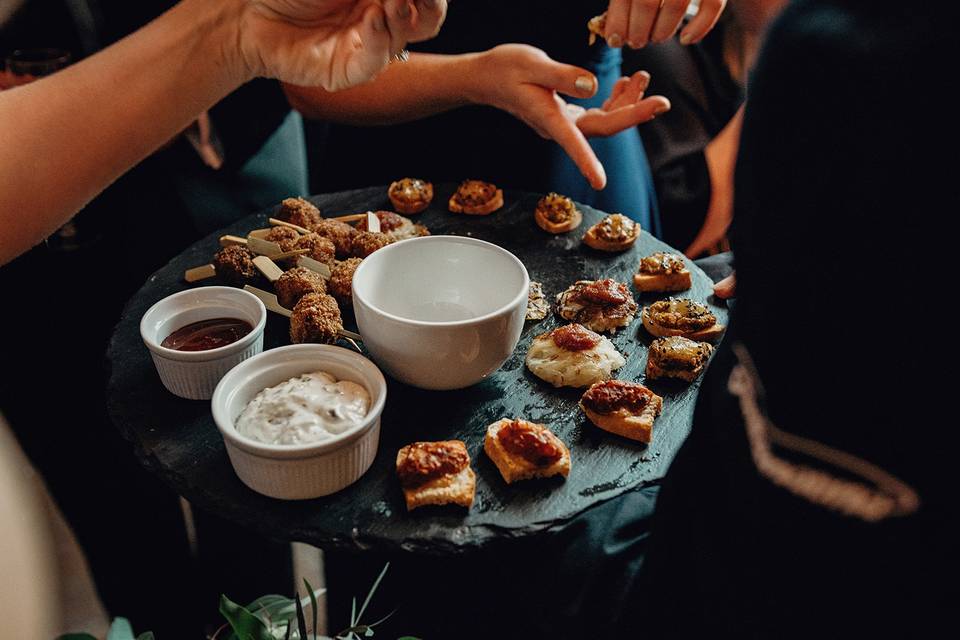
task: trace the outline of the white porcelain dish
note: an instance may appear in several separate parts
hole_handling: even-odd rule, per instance
[[[464,388],[480,381],[498,369],[515,349],[523,328],[529,288],[529,276],[521,261],[505,249],[484,241],[458,236],[432,236],[402,241],[385,247],[373,253],[357,267],[352,283],[354,312],[365,345],[379,365],[394,378],[416,387],[439,390]]]
[[[386,382],[380,370],[366,358],[352,351],[330,345],[298,344],[269,350],[236,366],[218,384],[211,401],[213,418],[224,439],[230,460],[240,480],[254,491],[270,497],[290,500],[315,498],[336,492],[359,479],[373,463],[379,443],[380,419],[386,400]],[[326,441],[297,445],[266,444],[243,435],[234,428],[237,418],[249,402],[262,390],[299,375],[317,371],[327,371],[339,380],[349,380],[364,386],[370,395],[370,408],[362,423]]]
[[[267,314],[264,304],[255,296],[243,290],[230,287],[211,286],[186,290],[167,297],[154,304],[142,317],[140,325],[141,336],[152,357],[163,384],[172,394],[189,399],[209,399],[221,377],[237,364],[261,352],[263,347],[263,335]],[[191,323],[220,317],[237,318],[247,321],[254,328],[250,333],[234,343],[219,348],[202,351],[179,351],[161,346],[162,341],[173,332]]]

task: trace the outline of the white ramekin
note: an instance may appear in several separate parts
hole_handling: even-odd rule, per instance
[[[380,370],[366,358],[354,352],[335,346],[312,344],[297,344],[269,350],[236,366],[218,384],[212,399],[213,418],[223,436],[231,463],[242,482],[255,491],[270,497],[290,500],[315,498],[336,492],[356,481],[368,470],[376,455],[379,442],[380,419],[386,400],[386,382]],[[328,372],[339,380],[353,381],[366,388],[371,398],[370,410],[364,420],[354,428],[323,442],[299,445],[265,444],[240,434],[235,427],[236,419],[248,403],[262,390],[303,374],[317,371]]]
[[[496,245],[476,239],[454,236],[430,236],[393,243],[373,253],[356,268],[352,284],[354,314],[365,345],[377,363],[394,378],[420,388],[436,390],[458,389],[477,383],[498,369],[516,348],[524,325],[529,289],[529,276],[522,262],[510,252]]]
[[[172,393],[183,398],[208,400],[221,378],[237,364],[261,352],[263,347],[263,335],[267,314],[264,304],[255,296],[241,289],[219,286],[209,286],[183,291],[169,296],[154,304],[142,317],[140,325],[141,336],[151,355],[164,386]],[[178,351],[160,346],[162,341],[176,330],[194,322],[221,317],[238,318],[250,323],[253,329],[250,333],[232,344],[204,351]]]

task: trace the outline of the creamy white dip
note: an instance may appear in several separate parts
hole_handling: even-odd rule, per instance
[[[369,394],[363,386],[349,381],[337,381],[335,377],[325,372],[314,372],[293,378],[273,387],[264,389],[248,403],[237,419],[235,426],[241,434],[266,444],[303,444],[323,441],[348,430],[362,421],[369,409],[370,401]]]

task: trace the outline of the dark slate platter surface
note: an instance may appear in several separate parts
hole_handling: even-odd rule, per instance
[[[148,307],[162,298],[191,286],[182,281],[184,269],[208,263],[222,233],[242,234],[265,225],[273,210],[252,215],[194,244],[150,278],[128,304],[107,352],[113,369],[108,391],[111,417],[145,464],[191,502],[270,536],[307,542],[322,547],[445,553],[469,550],[501,538],[521,536],[559,527],[588,508],[632,488],[660,479],[689,431],[698,384],[650,383],[650,387],[664,398],[664,411],[655,424],[653,443],[647,447],[594,428],[576,407],[581,390],[556,389],[532,375],[523,364],[531,338],[559,325],[555,314],[539,322],[528,322],[516,351],[501,369],[484,382],[466,390],[442,392],[421,391],[390,380],[379,451],[373,466],[357,483],[335,495],[308,501],[288,502],[263,497],[244,486],[234,474],[206,402],[182,400],[165,391],[139,335],[139,320]],[[613,255],[589,249],[579,242],[584,230],[604,214],[583,206],[584,225],[570,234],[554,236],[539,230],[532,218],[538,194],[507,192],[503,209],[485,218],[450,214],[444,207],[455,185],[438,185],[433,206],[415,217],[435,234],[467,235],[499,244],[517,255],[550,299],[578,279],[612,277],[629,284],[641,256],[670,248],[644,232],[630,251]],[[467,443],[478,478],[475,504],[469,512],[455,507],[426,507],[407,514],[393,468],[397,449],[411,441],[459,438]],[[503,417],[521,417],[548,424],[572,450],[572,472],[566,481],[553,479],[507,486],[481,448],[486,425]],[[390,208],[384,187],[312,197],[327,216]],[[643,381],[649,337],[638,320],[611,338],[628,362],[617,374],[622,379]],[[712,281],[691,262],[694,285],[688,296],[709,303],[720,321],[726,324],[727,312],[712,296]],[[267,325],[265,349],[288,344],[286,319],[273,315]],[[642,307],[656,296],[635,296]],[[351,318],[345,318],[345,326],[356,329]]]

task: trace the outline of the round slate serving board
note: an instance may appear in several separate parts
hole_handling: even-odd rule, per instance
[[[655,424],[653,441],[648,447],[595,428],[576,406],[582,390],[556,389],[532,375],[523,364],[531,339],[563,323],[554,314],[539,322],[528,322],[517,349],[500,370],[481,383],[464,390],[440,392],[417,390],[390,379],[378,456],[369,471],[357,483],[334,495],[314,500],[290,502],[266,498],[245,487],[234,474],[206,401],[182,400],[165,391],[139,335],[139,320],[148,307],[163,297],[191,286],[182,281],[185,269],[208,263],[223,233],[241,235],[264,226],[273,209],[246,218],[194,244],[150,278],[128,304],[107,352],[113,368],[107,395],[112,418],[142,460],[191,502],[273,537],[307,542],[322,547],[396,549],[429,553],[455,552],[475,548],[500,538],[520,536],[559,526],[591,506],[638,486],[661,478],[690,428],[698,383],[649,383],[650,388],[664,397],[664,411]],[[586,228],[602,218],[602,213],[583,206],[584,224],[572,233],[554,236],[540,230],[532,220],[538,194],[506,192],[504,208],[489,216],[466,216],[447,213],[445,205],[456,185],[437,185],[433,206],[413,218],[429,227],[433,234],[467,235],[501,245],[519,257],[550,300],[576,280],[611,277],[629,284],[641,256],[671,248],[644,232],[631,250],[617,254],[594,251],[579,241]],[[476,500],[470,512],[457,507],[426,507],[407,514],[394,470],[396,450],[411,441],[456,438],[466,441],[477,476]],[[547,424],[572,450],[571,476],[507,485],[481,449],[486,426],[502,417],[520,417]],[[312,197],[326,216],[389,208],[385,187]],[[638,320],[610,338],[628,362],[617,377],[643,382],[649,336]],[[712,281],[691,262],[694,287],[684,295],[709,303],[720,322],[726,324],[727,312],[712,296]],[[288,344],[287,319],[273,315],[266,326],[265,349]],[[642,307],[657,296],[635,296]],[[347,314],[344,325],[353,329],[352,314]]]

